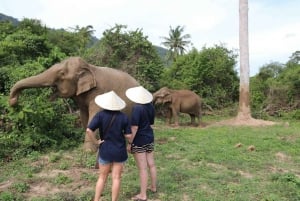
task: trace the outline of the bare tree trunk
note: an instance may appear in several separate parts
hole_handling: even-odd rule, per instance
[[[239,98],[239,107],[238,112],[237,119],[242,120],[252,119],[251,118],[250,103],[249,82],[249,55],[248,34],[248,0],[239,0],[239,36],[240,58],[240,86],[239,93],[240,91]]]

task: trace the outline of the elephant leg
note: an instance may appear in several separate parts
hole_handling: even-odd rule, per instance
[[[191,114],[190,115],[191,121],[191,125],[196,125],[196,120],[195,122],[196,116],[197,115]]]
[[[96,152],[98,148],[98,146],[94,144],[93,138],[92,140],[89,135],[85,132],[85,137],[84,141],[83,148],[85,152]],[[89,111],[91,112],[89,114],[88,109],[87,107],[85,108],[80,108],[80,112],[82,124],[85,130],[87,128],[89,120],[89,116],[93,117],[94,116],[94,112]],[[95,139],[96,137],[96,133],[98,133],[98,128],[97,131],[93,133],[95,133]]]
[[[98,147],[95,143],[94,145],[94,143],[87,134],[85,134],[85,138],[83,146],[84,151],[87,152],[91,152],[93,153],[97,151]]]
[[[171,115],[171,111],[172,110],[168,109],[166,115],[166,124],[170,125],[171,123],[171,118],[172,120]]]
[[[174,122],[175,126],[179,126],[179,122],[178,111],[176,109],[172,108],[172,117],[174,118]]]

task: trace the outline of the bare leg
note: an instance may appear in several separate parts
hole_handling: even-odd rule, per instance
[[[157,188],[156,183],[157,185],[157,172],[155,164],[154,156],[154,152],[150,152],[152,153],[146,153],[147,161],[148,166],[150,171],[151,184],[151,188],[150,186],[152,192],[156,192]]]
[[[99,201],[100,198],[104,188],[109,172],[110,172],[111,164],[109,164],[103,165],[99,164],[99,175],[98,180],[96,184],[95,191],[94,201]]]
[[[119,194],[121,183],[121,176],[124,165],[123,163],[113,163],[112,168],[112,187],[111,192],[112,190],[112,201],[117,201],[119,196]]]
[[[141,199],[147,199],[147,185],[148,177],[147,166],[147,162],[146,153],[135,153],[134,156],[137,166],[139,170],[140,184],[140,193],[136,196],[139,197]]]

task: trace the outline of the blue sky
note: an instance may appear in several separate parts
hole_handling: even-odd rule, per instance
[[[199,50],[204,46],[209,47],[218,44],[224,44],[229,49],[233,49],[238,51],[239,21],[238,0],[122,0],[32,0],[28,1],[20,0],[1,0],[0,13],[15,17],[21,20],[24,18],[40,19],[42,23],[51,28],[63,28],[67,29],[71,27],[92,25],[96,31],[94,35],[101,39],[103,31],[112,27],[116,24],[121,24],[128,25],[128,30],[142,29],[144,33],[153,44],[161,46],[162,36],[168,36],[170,26],[175,27],[178,25],[185,27],[185,33],[190,34],[193,46]],[[248,0],[249,4],[249,46],[250,76],[254,75],[258,72],[260,67],[271,62],[277,62],[286,63],[293,52],[300,50],[300,16],[299,11],[300,5],[300,1],[296,0]],[[236,69],[239,70],[238,64]]]

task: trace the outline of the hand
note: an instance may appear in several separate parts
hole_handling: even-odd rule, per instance
[[[127,149],[128,153],[131,153],[131,144],[127,144]]]

